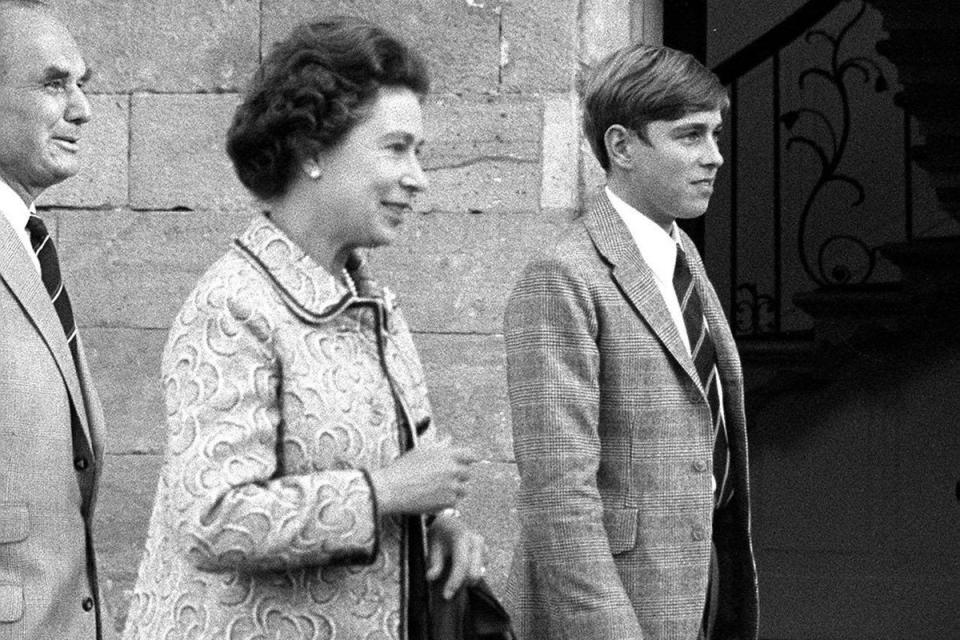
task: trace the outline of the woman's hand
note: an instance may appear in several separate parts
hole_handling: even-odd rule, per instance
[[[372,471],[370,475],[376,496],[379,512],[383,515],[406,514],[431,514],[454,506],[465,496],[472,464],[477,460],[470,450],[442,443],[421,446],[405,453],[388,466]]]
[[[443,590],[443,597],[449,600],[465,582],[471,583],[479,580],[485,575],[488,549],[482,536],[468,529],[457,516],[442,514],[433,523],[428,532],[428,553],[426,578],[431,581],[440,577],[443,573],[446,562],[450,562],[448,577]]]

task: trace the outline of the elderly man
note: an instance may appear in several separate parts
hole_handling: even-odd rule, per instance
[[[736,347],[720,305],[693,244],[675,222],[704,215],[722,159],[717,141],[728,96],[716,77],[690,56],[668,48],[637,44],[613,53],[594,69],[584,98],[584,130],[607,177],[607,187],[559,244],[528,265],[511,295],[504,320],[515,449],[521,479],[518,506],[522,533],[506,594],[522,639],[633,640],[754,640],[757,632],[757,586],[751,544],[746,440],[742,377]]]
[[[82,127],[90,118],[90,106],[82,88],[89,73],[76,43],[62,23],[39,1],[0,0],[0,639],[35,640],[93,640],[107,636],[110,625],[102,616],[90,528],[102,458],[103,417],[77,331],[69,296],[61,280],[56,248],[42,220],[35,215],[34,200],[47,188],[77,173],[80,162],[78,155]]]

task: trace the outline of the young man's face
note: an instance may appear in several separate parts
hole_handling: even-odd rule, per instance
[[[629,203],[666,229],[674,220],[695,218],[704,214],[708,206],[717,172],[723,161],[718,146],[718,136],[723,122],[720,110],[692,112],[679,119],[654,121],[647,125],[647,143],[639,138],[633,141],[634,151],[634,162],[629,175]]]

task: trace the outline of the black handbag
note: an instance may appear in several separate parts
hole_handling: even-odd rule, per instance
[[[446,582],[447,570],[441,576],[429,583],[429,626],[432,640],[516,640],[508,614],[494,595],[485,581],[481,580],[475,583],[463,585],[450,600],[443,599],[443,587]]]
[[[425,557],[420,553],[416,563],[410,561],[411,570],[419,574],[410,582],[412,604],[410,638],[421,638],[426,634],[430,640],[517,640],[508,614],[483,580],[470,584],[463,584],[449,601],[443,597],[443,588],[447,580],[450,567],[449,559],[440,576],[432,581],[425,580]],[[385,314],[382,307],[377,303],[375,311],[376,332],[378,337],[378,347],[381,364],[395,400],[398,423],[405,431],[405,451],[416,447],[417,437],[429,427],[429,418],[416,425],[411,425],[402,409],[403,404],[394,380],[388,369],[384,349]],[[422,517],[409,517],[408,524],[419,529],[418,541],[422,546],[424,533]],[[426,603],[417,600],[425,582],[427,593]]]

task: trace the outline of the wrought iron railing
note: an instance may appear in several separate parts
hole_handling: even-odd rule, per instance
[[[811,0],[752,43],[713,68],[730,90],[728,169],[729,193],[729,302],[736,333],[741,336],[777,335],[797,328],[795,319],[785,328],[782,315],[786,306],[784,282],[785,268],[790,270],[793,284],[801,272],[810,288],[854,286],[872,282],[876,274],[878,246],[854,232],[840,231],[824,234],[832,222],[824,218],[823,199],[828,190],[836,200],[838,188],[847,191],[844,213],[858,209],[865,201],[864,184],[842,161],[849,150],[853,114],[848,82],[870,83],[877,94],[888,93],[891,84],[880,64],[866,53],[847,53],[848,36],[862,22],[868,6],[861,0]],[[772,123],[769,180],[773,183],[768,222],[771,226],[770,271],[762,285],[753,273],[743,273],[739,252],[745,226],[750,228],[740,204],[742,194],[740,122],[743,79],[756,68],[770,64]],[[812,84],[832,94],[833,110],[822,104],[797,104],[785,109],[782,103],[785,83],[793,80],[784,76],[783,55],[786,48],[798,45],[827,45],[828,59],[807,64],[795,79],[800,95]],[[885,242],[913,239],[913,218],[911,117],[904,111],[902,122],[902,158],[896,162],[896,172],[904,181],[903,223],[896,237],[887,237]],[[815,179],[805,196],[792,184],[789,192],[791,203],[803,202],[799,214],[793,211],[788,234],[784,224],[784,157],[805,154],[804,162],[815,164]],[[855,9],[839,28],[832,30],[817,26],[842,5]]]

